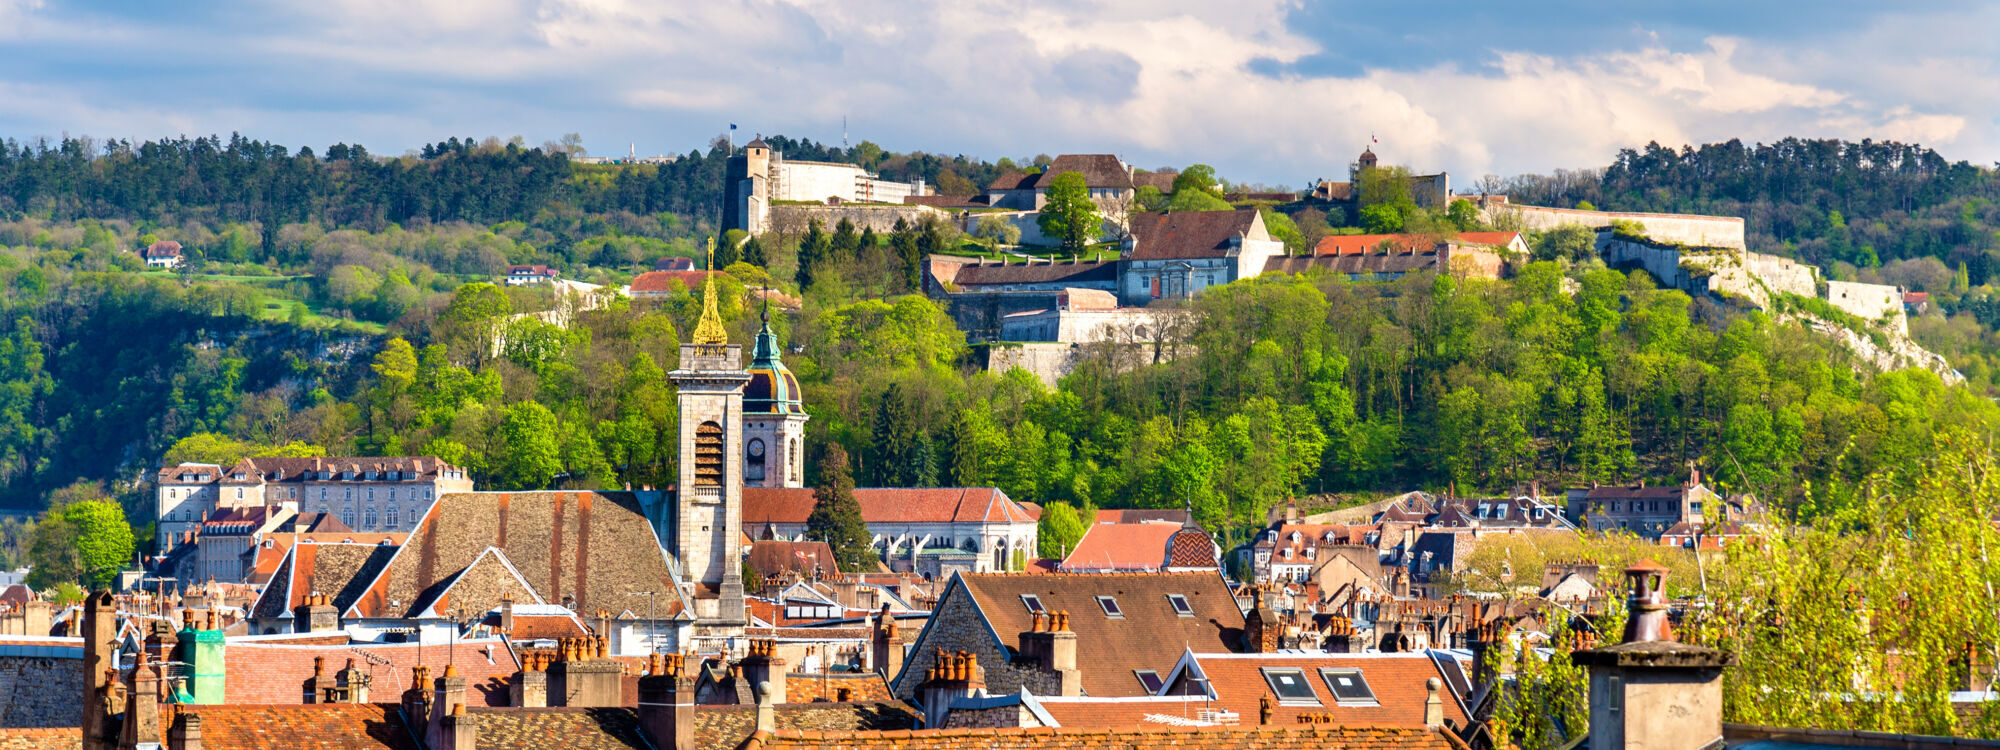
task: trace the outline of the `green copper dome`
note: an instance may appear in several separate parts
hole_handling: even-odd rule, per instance
[[[746,414],[805,414],[800,387],[796,378],[782,363],[778,344],[767,319],[756,338],[752,362],[749,368],[750,379],[744,388],[743,407]]]

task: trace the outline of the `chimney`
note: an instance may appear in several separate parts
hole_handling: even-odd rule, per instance
[[[126,693],[126,703],[120,741],[120,747],[158,746],[162,740],[159,710],[159,672],[150,663],[142,652],[136,654],[130,689]]]
[[[449,729],[446,725],[445,719],[461,711],[466,699],[466,680],[459,675],[454,665],[447,665],[442,676],[435,681],[434,697],[431,703],[425,746],[434,749],[451,747]]]
[[[662,750],[691,750],[695,747],[694,730],[694,691],[692,678],[685,676],[685,654],[654,654],[650,659],[649,674],[639,680],[638,718],[641,731],[653,747]]]
[[[331,686],[325,675],[325,656],[315,655],[314,660],[313,675],[302,682],[302,703],[307,704],[314,704],[322,702],[320,697],[323,689]]]
[[[883,603],[873,635],[873,663],[876,671],[888,679],[894,679],[900,672],[904,656],[903,648],[898,639],[898,625],[889,610],[889,604]]]
[[[745,678],[758,688],[761,695],[760,704],[764,702],[763,697],[768,697],[770,703],[777,704],[787,701],[785,671],[786,661],[775,654],[775,640],[752,639],[749,645],[749,654],[740,662]]]
[[[917,692],[921,698],[926,728],[943,728],[952,703],[957,699],[977,697],[985,693],[984,668],[978,665],[976,655],[964,650],[948,653],[940,649],[937,653],[933,665],[926,673],[926,679],[918,685]]]
[[[513,634],[514,629],[514,603],[512,593],[504,594],[499,610],[499,619],[498,627],[501,633]]]
[[[112,710],[108,710],[109,693],[116,673],[112,660],[112,650],[115,644],[115,606],[112,594],[107,591],[96,591],[86,598],[83,609],[85,649],[84,670],[86,681],[83,698],[83,735],[82,750],[107,750],[116,744],[116,738],[109,735]]]
[[[1259,596],[1253,608],[1245,619],[1245,651],[1252,653],[1272,653],[1278,650],[1278,641],[1283,629],[1283,625],[1275,611]]]
[[[361,704],[369,703],[369,691],[372,680],[371,675],[358,669],[353,658],[348,658],[345,667],[336,674],[336,698],[333,702]]]
[[[409,723],[412,733],[419,737],[426,736],[432,695],[428,686],[430,680],[428,667],[419,665],[412,668],[411,687],[403,692],[401,702],[404,718]]]
[[[549,655],[545,652],[529,652],[523,655],[521,670],[516,673],[510,686],[511,704],[516,707],[526,707],[539,708],[548,706],[548,695],[549,675],[547,671]]]
[[[463,703],[453,706],[452,713],[442,718],[440,736],[440,742],[428,745],[433,750],[476,750],[476,724],[466,716],[466,707]]]
[[[52,604],[37,597],[25,602],[22,606],[23,628],[25,636],[46,636],[50,633],[52,622]]]
[[[1631,589],[1628,620],[1623,644],[1573,652],[1572,661],[1590,669],[1590,741],[1593,750],[1623,750],[1627,748],[1697,748],[1722,745],[1722,670],[1734,661],[1730,652],[1675,642],[1667,620],[1667,604],[1661,585],[1668,570],[1647,559],[1625,570]]]
[[[202,742],[201,717],[181,711],[170,729],[168,746],[169,750],[202,750]]]
[[[1020,634],[1017,660],[1052,677],[1052,686],[1043,688],[1048,694],[1070,697],[1081,695],[1081,672],[1077,665],[1077,634],[1068,628],[1069,614],[1065,611],[1034,615],[1030,630]]]
[[[1356,631],[1350,618],[1342,615],[1335,615],[1330,618],[1322,647],[1327,651],[1334,653],[1360,653],[1362,649],[1356,638]]]
[[[615,707],[620,705],[620,679],[623,665],[607,657],[608,645],[602,636],[565,639],[562,658],[551,665],[548,678],[549,702],[556,706],[579,707]]]
[[[1508,627],[1497,620],[1474,624],[1469,630],[1468,646],[1472,656],[1473,670],[1471,677],[1471,688],[1475,696],[1484,690],[1499,683],[1500,676],[1508,670],[1505,663],[1510,654],[1508,639]]]
[[[189,672],[185,690],[191,697],[188,703],[199,705],[218,705],[224,703],[226,641],[223,632],[217,625],[214,610],[210,609],[206,617],[209,626],[203,629],[191,611],[183,611],[183,630],[178,637]]]

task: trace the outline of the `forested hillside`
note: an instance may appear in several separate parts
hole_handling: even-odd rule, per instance
[[[1951,163],[1933,149],[1893,142],[1788,139],[1749,147],[1737,140],[1677,150],[1654,143],[1637,150],[1622,150],[1608,168],[1514,178],[1497,184],[1516,202],[1567,207],[1586,203],[1602,210],[1706,214],[1745,217],[1750,249],[1793,257],[1820,267],[1827,278],[1893,284],[1932,295],[1930,309],[1912,319],[1912,335],[1926,347],[1945,355],[1978,389],[2000,396],[2000,336],[2000,297],[1993,288],[2000,275],[2000,173],[1961,161]]]
[[[1266,509],[1297,493],[1428,489],[1494,493],[1529,483],[1679,481],[1694,466],[1720,485],[1818,513],[1845,505],[1852,481],[1932,452],[1940,430],[2000,428],[2000,413],[1989,400],[1918,371],[1858,376],[1841,349],[1755,314],[1737,315],[1581,258],[1535,263],[1505,282],[1420,275],[1382,284],[1318,277],[1274,277],[1231,285],[1197,299],[1159,345],[1176,360],[1121,373],[1098,351],[1054,392],[1024,374],[989,375],[938,303],[910,293],[909,252],[957,245],[949,227],[926,225],[882,236],[832,229],[803,238],[814,261],[811,288],[797,287],[799,247],[767,237],[719,278],[733,339],[748,342],[760,314],[746,290],[764,284],[803,299],[802,309],[771,311],[808,401],[813,454],[842,444],[862,485],[992,485],[1052,508],[1188,505],[1227,537],[1259,522]],[[699,200],[719,200],[720,150],[693,154],[664,167],[582,167],[536,149],[448,141],[414,157],[380,160],[337,145],[323,157],[240,140],[110,147],[109,154],[12,148],[0,165],[0,321],[0,476],[9,506],[31,509],[76,480],[99,482],[137,511],[137,480],[163,460],[226,459],[247,453],[437,454],[470,467],[482,487],[605,487],[670,482],[676,421],[669,372],[699,303],[687,292],[582,313],[570,328],[508,317],[553,305],[547,292],[489,285],[506,263],[555,262],[571,277],[616,284],[714,231]],[[784,143],[797,158],[847,158],[969,182],[1005,165]],[[195,273],[144,272],[131,251],[157,239],[177,239],[197,254]]]

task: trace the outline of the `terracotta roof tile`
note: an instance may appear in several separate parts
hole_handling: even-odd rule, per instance
[[[640,591],[676,592],[658,539],[642,512],[637,497],[628,492],[486,492],[444,494],[433,504],[403,547],[344,616],[362,618],[413,616],[428,601],[423,592],[435,591],[477,560],[489,547],[498,548],[544,602],[561,602],[572,596],[575,611],[625,610],[632,604],[627,594]],[[662,616],[680,611],[677,596],[669,592],[660,603]],[[499,603],[467,602],[467,608],[483,611]]]
[[[995,488],[868,488],[854,490],[866,523],[1032,522],[1036,519],[1023,507]],[[743,492],[743,525],[748,530],[767,523],[805,524],[815,503],[812,488],[760,488],[744,487]]]
[[[280,618],[288,616],[312,593],[332,594],[334,607],[343,611],[353,604],[386,566],[397,549],[394,545],[325,543],[293,544],[250,611],[252,618]]]
[[[8,728],[0,729],[0,750],[74,750],[81,747],[81,739],[82,735],[80,727],[59,727],[57,728]]]
[[[229,641],[224,650],[225,700],[230,704],[262,705],[303,703],[303,683],[314,675],[314,657],[324,657],[326,674],[330,676],[352,658],[357,668],[372,675],[371,695],[390,700],[409,685],[412,668],[421,663],[440,669],[446,664],[454,664],[466,679],[472,705],[506,705],[509,695],[505,680],[520,669],[514,653],[499,639],[461,640],[449,647],[436,644],[413,644],[355,643],[331,645],[306,645]]]
[[[482,750],[539,750],[552,747],[575,748],[582,750],[618,750],[649,747],[640,731],[636,712],[629,708],[471,708],[466,713],[476,732],[476,747]]]
[[[1130,219],[1130,231],[1136,242],[1128,257],[1137,260],[1225,257],[1232,249],[1232,240],[1252,234],[1259,220],[1258,212],[1253,209],[1227,211],[1187,211],[1163,213],[1136,213]]]
[[[1096,750],[1154,750],[1161,747],[1230,748],[1241,750],[1322,750],[1327,747],[1348,750],[1384,750],[1424,748],[1428,750],[1448,750],[1465,747],[1442,731],[1422,726],[1340,726],[1323,724],[1257,727],[1193,728],[1158,728],[1119,730],[1069,729],[1065,728],[916,730],[907,732],[805,732],[781,729],[775,732],[759,733],[753,746],[769,750],[812,747],[833,750],[860,750],[868,748],[897,748],[901,750],[954,750],[977,747],[998,750],[1065,750],[1084,747]]]
[[[1085,691],[1094,696],[1137,696],[1145,692],[1132,670],[1153,669],[1164,677],[1187,649],[1199,653],[1225,653],[1235,650],[1241,641],[1243,617],[1221,576],[1215,572],[1178,573],[1017,575],[1001,574],[961,574],[958,578],[1004,644],[1018,645],[1018,635],[1030,629],[1031,615],[1020,596],[1033,593],[1047,610],[1070,612],[1070,629],[1078,634],[1077,657]],[[1166,595],[1183,595],[1193,610],[1192,617],[1177,614]],[[906,667],[920,675],[934,657],[919,650]],[[1113,596],[1123,617],[1109,618],[1095,597]]]
[[[358,750],[366,748],[395,748],[399,750],[418,750],[396,706],[386,704],[336,704],[290,706],[217,705],[185,707],[184,711],[202,717],[202,747],[214,750],[267,750],[273,748],[288,750]]]
[[[692,291],[701,289],[707,275],[707,271],[693,270],[657,270],[641,274],[632,281],[629,289],[634,293],[665,293],[674,291],[676,282],[682,290]]]
[[[1072,552],[1061,564],[1060,569],[1069,572],[1156,571],[1165,567],[1168,557],[1168,541],[1182,528],[1179,524],[1149,522],[1128,524],[1095,524],[1089,527]]]
[[[1196,654],[1194,659],[1215,695],[1214,706],[1239,713],[1246,722],[1256,722],[1261,697],[1270,696],[1275,703],[1272,724],[1297,724],[1303,716],[1324,715],[1337,724],[1384,724],[1421,725],[1428,694],[1427,679],[1448,679],[1428,653],[1360,654],[1292,652],[1273,654]],[[1285,705],[1271,689],[1262,671],[1267,668],[1293,668],[1302,670],[1321,705]],[[1338,705],[1319,669],[1357,669],[1375,697],[1375,705]],[[1440,690],[1445,718],[1459,726],[1467,726],[1466,712],[1449,690]]]

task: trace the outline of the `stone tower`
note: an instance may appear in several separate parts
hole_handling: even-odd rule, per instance
[[[759,137],[745,146],[741,154],[732,155],[727,162],[723,219],[723,229],[741,229],[753,235],[762,233],[767,229],[771,196],[773,192],[770,182],[774,155],[768,144]]]
[[[782,362],[779,344],[770,326],[767,299],[765,303],[764,322],[756,341],[743,398],[744,449],[742,454],[744,482],[747,486],[803,488],[804,430],[808,416],[804,410],[798,381]]]
[[[740,625],[746,623],[740,552],[743,476],[730,457],[741,455],[743,388],[751,377],[741,369],[741,347],[729,344],[717,311],[713,275],[714,239],[709,240],[710,276],[705,286],[703,312],[689,343],[680,346],[680,367],[669,374],[678,389],[680,431],[679,480],[670,526],[670,548],[695,591],[694,612],[699,623],[710,625]]]

